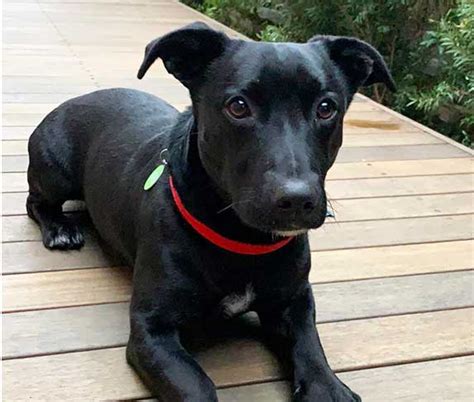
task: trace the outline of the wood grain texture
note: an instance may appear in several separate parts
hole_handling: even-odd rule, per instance
[[[310,242],[311,250],[345,249],[350,248],[384,246],[402,244],[410,244],[456,240],[464,240],[473,238],[473,215],[459,215],[458,216],[422,217],[403,219],[380,220],[364,221],[363,225],[359,222],[352,222],[328,224],[315,231],[310,232]]]
[[[319,250],[391,245],[453,240],[464,240],[472,237],[473,229],[473,215],[450,215],[435,217],[418,217],[406,219],[374,220],[366,221],[362,227],[358,221],[348,222],[328,222],[319,229],[310,231],[310,244],[313,251]],[[41,234],[35,222],[25,215],[19,216],[9,216],[3,217],[3,242],[41,241]],[[85,225],[86,242],[95,238],[94,231],[90,225]],[[423,225],[424,231],[419,230],[420,225]],[[365,236],[360,236],[362,230]],[[442,227],[442,232],[438,229]]]
[[[468,173],[473,173],[473,166],[471,158],[452,159],[413,160],[400,162],[396,161],[389,161],[358,163],[346,163],[334,165],[330,171],[328,177],[329,180],[339,179],[354,179],[378,177],[401,177],[406,176],[451,174]]]
[[[57,307],[64,306],[76,306],[99,303],[128,301],[131,293],[131,280],[132,274],[131,269],[125,268],[113,267],[109,268],[88,269],[69,271],[33,273],[20,275],[8,275],[3,277],[3,312],[13,311]]]
[[[447,158],[465,158],[470,156],[465,152],[446,144],[403,145],[395,146],[385,145],[387,146],[376,146],[373,144],[369,146],[346,146],[341,148],[336,163],[360,162],[371,161],[389,161],[393,160],[397,161],[412,160],[436,159]]]
[[[423,194],[453,193],[458,192],[469,192],[473,190],[474,176],[469,174],[464,174],[442,175],[389,178],[363,179],[353,180],[354,179],[329,181],[326,184],[326,191],[330,199],[354,198],[399,196]]]
[[[28,186],[26,177],[26,173],[2,173],[2,193],[9,192],[24,192],[28,190]]]
[[[445,194],[463,192],[472,192],[473,188],[474,175],[469,174],[461,174],[457,175],[404,177],[398,178],[379,178],[375,179],[345,180],[328,181],[326,185],[326,190],[329,198],[333,200],[357,198],[386,197],[414,195]],[[26,213],[25,208],[27,192],[18,192],[16,193],[6,193],[2,194],[2,215],[18,215]],[[75,209],[75,205],[67,202],[66,208]]]
[[[7,274],[31,272],[61,270],[111,266],[115,262],[108,256],[102,250],[96,243],[90,241],[79,251],[74,250],[68,251],[51,251],[46,249],[41,242],[29,242],[7,243],[2,245],[3,256],[2,254],[3,273]]]
[[[466,153],[460,150],[445,144],[441,144],[397,146],[391,146],[391,143],[384,137],[380,137],[373,135],[367,139],[361,135],[357,137],[353,136],[349,137],[354,144],[349,143],[341,149],[340,154],[336,161],[337,164],[341,163],[373,161],[392,160],[400,160],[465,157]],[[4,173],[18,173],[25,172],[28,168],[28,157],[26,149],[27,145],[25,141],[3,141],[4,146],[2,160]],[[29,127],[25,127],[25,133],[30,133],[33,129]],[[380,143],[387,146],[376,146]],[[7,134],[14,134],[7,130]]]
[[[46,257],[28,259],[27,274],[4,276],[4,300],[3,307],[5,311],[13,311],[55,307],[73,306],[96,303],[114,302],[128,300],[129,291],[126,271],[115,268],[101,268],[82,270],[75,270],[77,264],[81,268],[88,268],[80,265],[107,264],[107,260],[88,260],[94,256],[94,250],[84,250],[82,259],[76,262],[76,255],[63,254],[65,259],[57,261],[57,265],[52,265],[52,258],[42,262]],[[326,251],[312,253],[312,269],[310,273],[310,283],[319,283],[400,276],[464,270],[474,268],[473,251],[474,243],[470,241],[439,243]],[[94,292],[85,284],[93,283]],[[22,255],[28,256],[28,249],[24,249]],[[24,246],[31,246],[36,243],[28,242]],[[59,271],[57,272],[35,272],[33,271]],[[15,259],[21,261],[21,256]],[[59,253],[53,253],[56,257]]]
[[[374,101],[368,97],[359,93],[357,93],[354,98],[356,98],[360,101],[364,101],[370,104],[378,110],[383,111],[405,122],[438,139],[440,139],[449,144],[468,153],[474,157],[474,151],[470,148],[458,142],[451,138],[439,133],[434,130],[395,111],[390,109],[387,107]]]
[[[23,125],[7,127],[5,126],[2,127],[2,140],[27,140],[35,129],[35,126],[29,126],[23,124]],[[28,105],[26,104],[18,103],[18,105]],[[15,105],[17,104],[12,104]]]
[[[341,199],[331,201],[331,205],[336,213],[336,221],[341,222],[376,219],[386,219],[412,217],[465,214],[474,212],[474,193],[458,193],[456,194],[428,195],[397,197],[386,197],[367,199],[355,199],[347,200]],[[11,193],[2,195],[2,201],[3,215],[9,215],[26,214],[26,193]],[[85,210],[85,205],[80,202],[67,202],[64,206],[64,211],[69,211]],[[333,222],[335,219],[328,219],[328,222]]]
[[[474,390],[472,386],[472,373],[474,369],[474,360],[472,356],[463,357],[418,363],[340,373],[339,377],[354,390],[362,396],[364,402],[406,402],[421,401],[444,402],[448,401],[469,402],[474,399]],[[276,382],[227,388],[217,391],[220,402],[247,402],[251,401],[272,402],[291,402],[291,391],[288,382],[280,381]]]
[[[379,136],[379,135],[371,133],[352,133],[344,132],[343,143],[343,147],[370,146],[388,146],[407,145],[436,144],[442,144],[442,141],[424,133],[419,132],[399,133],[392,135]]]
[[[405,145],[401,146],[350,146],[350,144],[342,148],[339,153],[336,164],[341,163],[355,162],[400,160],[411,160],[415,159],[419,160],[428,159],[453,158],[464,158],[470,156],[465,152],[446,144]],[[2,140],[2,156],[28,156],[27,141],[19,140]],[[12,171],[12,166],[7,166],[8,170]],[[26,157],[19,160],[25,161]]]
[[[3,235],[3,241],[6,242],[29,241],[41,241],[41,233],[37,224],[32,219],[25,215],[19,216],[11,216],[3,217],[2,221]],[[96,238],[94,229],[86,221],[83,225],[85,234],[86,241]],[[83,216],[85,222],[87,217]]]
[[[364,220],[401,218],[443,215],[451,215],[471,213],[474,212],[474,193],[461,193],[457,194],[427,195],[396,197],[388,197],[365,199],[341,200],[336,200],[331,203],[336,215],[336,221],[340,222]]]
[[[320,324],[319,329],[328,358],[333,368],[338,371],[355,370],[369,367],[413,362],[472,353],[472,309],[455,310],[343,322]],[[5,400],[21,398],[50,399],[131,399],[149,396],[125,360],[123,347],[3,361],[3,391]],[[273,354],[256,339],[240,338],[232,340],[226,339],[194,353],[202,366],[218,386],[228,386],[258,381],[281,379],[284,375]]]
[[[29,160],[27,155],[16,155],[12,156],[2,156],[2,173],[22,173],[27,171]]]
[[[460,241],[438,242],[426,244],[418,244],[381,247],[375,247],[312,252],[312,268],[310,274],[311,283],[396,276],[452,271],[474,268],[474,242],[470,240]]]
[[[449,158],[447,159],[415,160],[409,160],[401,162],[393,161],[345,163],[335,164],[329,173],[327,181],[334,180],[370,178],[389,177],[422,176],[449,174],[459,174],[472,173],[472,162],[471,158]],[[22,191],[27,191],[26,175],[23,173],[3,173],[3,192]]]
[[[313,286],[317,307],[317,322],[327,322],[360,319],[393,315],[469,307],[474,304],[474,297],[472,290],[474,276],[472,271],[460,272],[324,284],[318,284]],[[128,318],[128,303],[116,303],[4,314],[3,320],[4,358],[22,357],[125,345],[129,333]],[[129,272],[108,273],[110,282],[88,280],[87,275],[77,276],[78,284],[70,283],[58,294],[58,283],[39,283],[36,290],[32,291],[31,303],[40,299],[41,293],[51,289],[51,303],[66,299],[72,306],[100,302],[107,296],[109,301],[119,301],[128,300],[131,284]],[[8,291],[7,296],[11,296],[13,292],[22,294],[18,290],[18,282],[15,288],[7,282],[5,286]],[[79,287],[87,286],[91,291],[86,295]],[[46,307],[38,303],[33,308]],[[114,290],[114,294],[109,294],[110,290]]]
[[[26,201],[28,194],[27,192],[19,192],[17,193],[6,193],[2,194],[2,215],[6,216],[11,215],[26,215]],[[85,203],[78,201],[67,201],[63,206],[63,210],[67,212],[76,211],[80,211],[85,209]]]
[[[444,144],[442,141],[425,133],[414,132],[410,133],[400,133],[390,136],[379,136],[375,134],[355,133],[356,134],[345,133],[343,149],[350,147],[373,147],[414,145],[435,144]],[[3,127],[2,140],[27,140],[35,129],[35,126],[25,126],[22,121],[22,125]],[[187,107],[189,103],[175,103],[172,105],[181,111]],[[17,103],[9,105],[30,105],[27,103]],[[4,172],[6,168],[12,168],[8,165],[4,166]]]

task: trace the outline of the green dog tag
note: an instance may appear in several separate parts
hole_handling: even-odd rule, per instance
[[[153,170],[146,180],[144,184],[144,190],[148,191],[149,190],[155,185],[163,173],[165,168],[165,164],[160,164]]]

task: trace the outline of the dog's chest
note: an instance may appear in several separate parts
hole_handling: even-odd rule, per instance
[[[228,295],[221,300],[220,305],[222,312],[224,316],[229,318],[234,316],[248,311],[251,305],[255,299],[255,293],[252,285],[248,284],[244,291],[236,293],[232,293]]]

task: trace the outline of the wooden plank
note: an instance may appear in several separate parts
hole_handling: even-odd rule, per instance
[[[2,162],[3,172],[25,172],[28,166],[27,145],[26,140],[24,143],[15,140],[14,143],[21,148],[19,153],[23,155],[7,155],[2,156]],[[364,159],[375,158],[385,158],[383,148],[392,148],[390,147],[377,147],[373,146],[370,150],[363,147],[365,157],[357,156],[361,148],[352,147],[343,148],[342,157],[336,161],[336,163],[347,162],[351,159],[356,158]],[[35,128],[31,127],[10,127],[9,129],[17,128],[24,129],[24,135],[29,136]],[[462,157],[463,153],[460,151],[455,155],[449,151],[449,155],[458,157]],[[429,160],[429,153],[424,157]],[[355,154],[352,154],[352,150],[356,150]],[[13,131],[10,135],[15,135]],[[453,147],[448,146],[450,150]],[[8,129],[7,134],[8,136]]]
[[[352,125],[356,127],[362,127],[365,125],[369,125],[381,123],[395,123],[398,121],[389,113],[385,112],[381,110],[376,106],[369,108],[366,106],[371,103],[363,101],[364,102],[354,102],[350,107],[344,117],[344,123],[348,123],[348,125]]]
[[[23,192],[28,190],[28,186],[27,182],[26,173],[2,173],[2,193],[9,192],[19,192],[19,191]]]
[[[369,367],[436,359],[442,357],[458,356],[472,353],[472,309],[456,310],[343,322],[320,324],[319,331],[332,367],[338,371],[354,370]],[[124,347],[3,361],[3,385],[4,399],[11,400],[21,395],[26,399],[135,399],[149,396],[146,391],[125,361]],[[195,353],[202,366],[219,387],[279,379],[284,375],[274,356],[259,341],[238,336],[238,339],[221,341]]]
[[[472,271],[382,279],[313,285],[313,290],[317,303],[317,319],[318,323],[358,319],[468,307],[474,305],[474,296],[472,292],[474,276]],[[4,341],[3,358],[14,358],[125,345],[128,337],[128,303],[116,303],[98,305],[12,313],[3,315],[3,337]],[[131,281],[130,270],[118,274],[117,294],[111,301],[119,301],[128,300]],[[96,288],[100,294],[101,287],[82,278],[82,286],[92,287],[90,299],[102,300],[96,297]],[[82,292],[73,292],[78,286],[70,285],[62,291],[64,295],[73,287],[72,292],[78,301]],[[59,283],[49,285],[54,298]]]
[[[426,126],[405,116],[400,113],[396,112],[381,104],[377,103],[368,97],[364,95],[360,94],[356,94],[355,98],[370,104],[379,110],[391,115],[405,122],[406,122],[414,127],[418,128],[424,132],[453,146],[463,150],[469,153],[474,156],[474,151],[466,146]]]
[[[336,163],[392,160],[429,159],[454,158],[464,158],[470,156],[465,152],[446,144],[430,144],[426,145],[387,146],[377,147],[373,146],[361,147],[342,147]],[[21,140],[4,140],[2,143],[2,155],[28,155],[27,141]]]
[[[374,134],[344,134],[344,147],[385,146],[432,144],[443,144],[442,141],[427,134],[423,133],[401,133],[391,136],[381,136]],[[36,126],[23,126],[15,126],[3,127],[3,140],[27,140]],[[179,110],[184,110],[188,105],[188,103],[178,104],[175,101],[174,106]],[[44,112],[43,118],[50,111],[54,109],[52,108]],[[22,105],[19,103],[15,104],[9,104],[12,105]],[[23,104],[27,106],[30,104]]]
[[[312,254],[313,266],[310,276],[312,282],[345,280],[350,279],[360,279],[377,277],[460,270],[473,267],[472,251],[474,247],[470,240],[465,241],[383,247],[322,251]],[[94,243],[88,244],[79,252],[74,251],[66,252],[53,252],[46,250],[40,242],[21,242],[3,244],[3,251],[4,273],[10,273],[67,270],[72,269],[105,266],[113,264]],[[347,261],[351,262],[350,277],[346,271]]]
[[[69,251],[51,251],[46,249],[41,242],[29,242],[7,243],[2,245],[2,251],[3,273],[7,274],[29,272],[38,272],[58,270],[90,268],[109,266],[114,265],[112,259],[106,255],[98,245],[92,241],[88,241],[80,251],[73,250]]]
[[[3,126],[2,129],[2,139],[5,140],[27,140],[35,129],[35,126],[17,126],[7,127]]]
[[[22,54],[24,55],[13,55],[9,54],[3,65],[3,76],[17,76],[21,77],[26,76],[57,77],[74,77],[79,76],[83,78],[87,77],[87,72],[80,63],[80,60],[70,56],[65,55],[61,56]],[[35,69],[32,69],[31,65],[35,65]]]
[[[473,193],[459,193],[455,194],[427,195],[410,196],[344,200],[337,200],[331,203],[336,215],[336,222],[344,222],[362,220],[385,219],[389,219],[405,217],[417,217],[443,215],[450,215],[470,213],[474,213],[474,197]]]
[[[314,294],[316,299],[318,322],[342,321],[356,319],[451,309],[465,307],[472,307],[474,303],[474,295],[472,291],[474,283],[474,275],[472,271],[456,272],[366,280],[321,284],[313,285]]]
[[[470,402],[474,399],[474,389],[472,385],[472,373],[474,369],[474,358],[470,356],[456,358],[370,369],[340,373],[339,377],[362,397],[364,402],[422,401],[443,402],[447,401]],[[268,383],[247,385],[222,389],[218,391],[219,402],[246,402],[250,401],[273,402],[291,402],[291,390],[288,382],[279,381]]]
[[[338,224],[326,224],[318,230],[310,232],[310,245],[312,250],[323,250],[381,246],[435,242],[453,240],[464,240],[473,238],[473,215],[459,215],[457,216],[427,217],[420,217],[405,219],[379,220],[360,222],[349,222]]]
[[[128,301],[130,296],[132,271],[128,268],[111,267],[113,268],[104,268],[82,269],[78,270],[15,275],[3,275],[3,311],[6,312],[39,309],[58,307],[89,305],[89,304],[119,302]]]
[[[8,106],[4,108],[3,122],[4,126],[33,126],[38,124],[56,105],[52,104],[48,104],[44,106],[35,105],[29,109],[26,103],[23,108],[16,106]],[[393,124],[394,118],[389,116],[385,117],[379,112],[363,112],[357,111],[352,114],[359,116],[363,115],[368,125],[372,124],[374,125]],[[35,68],[34,75],[7,75],[6,78],[14,80],[18,77],[28,80],[39,77],[43,79],[48,76],[50,79],[62,82],[68,80],[68,76],[40,74]],[[350,123],[354,121],[350,116],[346,118],[347,122],[344,127],[344,133],[380,133],[380,130],[365,130]],[[127,73],[131,76],[136,73],[137,66],[141,57],[132,57],[130,61],[129,71],[122,70],[121,74]],[[162,68],[160,63],[159,75],[154,70],[153,78],[153,82],[160,83],[156,80],[158,76],[162,80],[172,80],[171,76]],[[400,133],[418,132],[420,134],[425,134],[417,130],[408,130],[404,129],[390,130],[390,133],[384,135],[394,136]],[[110,79],[110,71],[108,67],[102,76]],[[87,81],[89,78],[84,71],[82,80]],[[102,74],[94,74],[98,80]],[[48,74],[51,74],[51,68],[48,66]],[[29,60],[29,63],[34,63],[34,60]],[[70,79],[76,79],[77,75]],[[386,119],[392,123],[383,121]],[[102,81],[108,82],[105,78]],[[105,86],[114,86],[112,84]],[[116,81],[120,80],[117,77]],[[14,103],[8,105],[15,105]]]
[[[29,160],[27,155],[12,155],[8,156],[2,156],[2,173],[23,173],[27,171],[28,167],[28,160]]]
[[[3,113],[3,127],[16,126],[37,126],[43,119],[47,113],[30,113],[26,114],[26,113],[17,114],[7,113]]]
[[[3,140],[2,143],[2,156],[28,155],[28,151],[27,147],[28,143],[27,141],[18,140],[12,141]]]
[[[347,200],[341,199],[331,201],[331,204],[336,213],[337,222],[377,219],[425,216],[450,215],[470,213],[474,212],[474,198],[473,193],[454,193],[456,194],[427,195],[396,197],[386,197],[367,199],[355,199]],[[25,206],[27,193],[8,193],[2,195],[2,201],[3,215],[22,215],[26,214]],[[65,211],[85,210],[85,205],[81,202],[67,202],[64,206]],[[332,222],[333,218],[327,221]]]
[[[17,77],[9,77],[8,79],[4,78],[3,81],[3,93],[26,93],[30,92],[35,93],[62,93],[64,94],[74,92],[84,93],[91,92],[98,89],[92,80],[80,82],[73,82],[76,80],[72,78],[68,80],[63,77],[58,77],[54,79],[50,77],[22,77],[21,79],[17,79]]]
[[[17,193],[8,193],[2,194],[2,215],[22,215],[26,214],[26,201],[28,193],[24,192],[19,192]],[[85,209],[85,205],[84,202],[78,201],[68,201],[63,205],[63,210],[67,212],[74,211],[81,211]]]
[[[326,188],[328,196],[332,201],[343,199],[377,197],[386,197],[416,195],[424,195],[444,193],[471,192],[473,188],[474,176],[470,174],[458,174],[460,175],[423,176],[392,178],[360,179],[361,180],[345,180],[327,181]],[[18,193],[5,193],[2,195],[3,203],[3,215],[21,214],[25,212],[24,207],[26,200],[27,192],[20,192]],[[5,163],[13,169],[17,168],[17,163],[28,165],[28,157],[3,157],[4,165],[5,170]]]
[[[382,135],[362,133],[354,133],[352,134],[345,132],[343,141],[344,147],[369,146],[388,146],[405,145],[436,144],[442,144],[442,141],[427,134],[418,132],[402,133],[397,132],[395,135]]]
[[[3,108],[3,127],[16,126],[35,126],[50,112],[58,105],[55,104],[33,104],[30,108],[28,104],[24,104],[22,109],[21,107],[11,105],[19,105],[13,103]],[[376,112],[369,113],[357,112],[353,112],[354,114],[361,115],[361,113],[365,115],[367,119],[370,119],[375,122],[382,113]],[[131,76],[136,73],[137,65],[139,59],[133,61],[133,67],[129,72]],[[416,137],[425,137],[429,138],[431,137],[423,133],[415,132],[412,135]],[[53,76],[49,79],[61,79],[61,76]],[[169,75],[165,76],[163,71],[162,79],[169,78]],[[354,131],[351,127],[347,127],[348,132]],[[110,71],[107,69],[107,77],[110,77]],[[22,76],[22,78],[32,78],[31,76]],[[156,79],[156,74],[154,71],[154,79]],[[33,61],[29,59],[29,63],[33,63]],[[40,76],[42,79],[46,76],[42,75]],[[34,78],[40,75],[36,75],[32,77]],[[374,138],[376,136],[372,135],[370,137]],[[358,130],[362,132],[364,130]]]
[[[472,162],[470,158],[452,158],[448,159],[417,160],[401,161],[362,162],[354,163],[346,163],[336,164],[330,171],[328,177],[328,181],[335,180],[342,180],[368,178],[399,177],[422,176],[453,174],[464,174],[472,172]],[[3,192],[23,191],[27,191],[26,180],[26,175],[19,173],[3,173]]]
[[[453,216],[427,217],[419,217],[407,219],[376,220],[361,222],[329,223],[317,230],[310,232],[310,244],[313,251],[320,250],[364,247],[445,241],[452,240],[464,240],[472,238],[473,220],[472,215],[455,215]],[[39,241],[41,237],[37,225],[26,216],[8,216],[3,218],[3,242]],[[87,235],[90,242],[91,235]],[[86,229],[86,235],[90,232]]]
[[[28,155],[10,155],[8,156],[2,155],[2,173],[22,173],[28,171]]]
[[[58,103],[40,103],[36,104],[32,103],[28,104],[18,103],[2,103],[2,109],[4,116],[7,114],[38,114],[44,116],[58,106]],[[21,60],[22,62],[35,63],[35,70],[37,67],[37,63],[45,60],[44,56],[39,57],[32,60],[32,56],[25,56]],[[51,61],[51,65],[56,65],[61,62],[64,63],[64,57],[57,57]],[[9,65],[12,65],[11,57],[9,57]],[[51,67],[49,64],[47,68]]]
[[[474,261],[473,256],[474,244],[472,240],[456,241],[382,247],[375,247],[352,249],[346,249],[312,252],[312,267],[309,278],[312,283],[375,278],[452,271],[474,268]]]
[[[129,330],[129,320],[128,315],[129,303],[115,303],[90,306],[77,307],[10,314],[3,314],[4,329],[3,334],[6,348],[3,352],[3,358],[23,357],[35,355],[101,348],[105,345],[112,346],[123,346],[126,342]]]
[[[382,146],[380,147],[375,146],[353,147],[343,147],[340,152],[337,158],[337,163],[373,161],[396,161],[411,160],[415,159],[419,160],[449,158],[466,158],[470,155],[459,149],[453,147],[447,144],[428,144],[425,145]]]
[[[394,177],[424,175],[457,174],[462,173],[473,173],[472,158],[455,158],[453,159],[412,160],[399,162],[397,161],[389,161],[358,163],[351,163],[337,164],[329,171],[328,180],[341,179],[353,179],[383,177]]]
[[[2,98],[4,102],[9,103],[23,103],[27,104],[31,103],[35,104],[40,103],[48,103],[46,104],[55,103],[60,103],[77,96],[84,94],[84,92],[78,91],[74,91],[71,87],[68,92],[62,93],[37,93],[29,91],[20,93],[18,92],[7,93],[3,93]]]
[[[472,374],[474,367],[474,360],[472,356],[468,356],[455,359],[427,362],[415,364],[366,370],[340,374],[341,379],[349,384],[361,394],[366,402],[387,401],[423,401],[442,402],[449,401],[466,402],[474,400],[474,390],[472,384]]]
[[[416,217],[408,219],[372,220],[361,223],[356,221],[350,222],[329,222],[319,229],[310,232],[310,240],[313,250],[319,250],[352,247],[360,247],[415,243],[450,240],[464,240],[472,237],[472,215],[454,215],[452,216],[428,217]],[[18,216],[7,216],[3,218],[3,242],[40,241],[41,237],[37,224],[25,215]],[[89,240],[93,231],[90,225],[85,225]],[[419,230],[419,224],[424,225],[423,232]],[[438,230],[443,226],[443,231]],[[365,236],[360,236],[362,231]]]
[[[11,215],[17,215],[26,214],[26,200],[29,193],[23,192],[16,193],[2,193],[2,216]]]
[[[474,267],[472,240],[438,243],[354,249],[312,252],[312,269],[310,273],[310,281],[314,283],[396,276],[463,270]],[[34,272],[30,275],[10,276],[4,278],[6,284],[12,283],[19,289],[30,289],[37,286],[51,277],[38,272],[73,270],[52,277],[51,281],[58,284],[59,288],[67,289],[70,284],[76,281],[76,276],[91,275],[91,282],[102,283],[100,288],[105,292],[99,296],[103,302],[113,301],[115,292],[112,280],[109,288],[103,283],[109,272],[109,268],[99,268],[87,274],[79,273],[75,269],[109,266],[114,262],[107,258],[97,246],[88,244],[79,252],[53,252],[46,250],[40,242],[22,242],[3,244],[3,256],[4,274]],[[37,305],[54,303],[58,306],[74,305],[70,298],[55,298],[48,293],[44,294],[39,293],[37,298],[31,298],[28,292],[23,297],[21,292],[10,292],[5,285],[5,292],[12,297],[5,297],[4,308],[19,309],[33,308]],[[85,287],[75,303],[94,303],[88,297],[88,288]],[[350,270],[347,269],[347,261],[350,261]],[[54,292],[48,288],[47,292]]]
[[[41,240],[41,233],[37,224],[37,223],[25,215],[20,215],[16,216],[7,216],[2,219],[3,237],[3,242],[28,241],[37,241]],[[84,226],[86,240],[92,241],[91,240],[96,238],[94,229],[91,224],[86,223],[87,217],[82,214],[76,218],[78,218],[78,223]]]
[[[474,176],[471,174],[455,174],[451,175],[442,175],[405,177],[395,178],[377,178],[373,179],[343,180],[327,181],[326,185],[326,189],[328,196],[331,200],[354,198],[377,197],[387,197],[413,195],[446,193],[465,192],[469,192],[473,190]]]
[[[419,132],[419,129],[407,123],[386,114],[380,114],[378,119],[376,113],[367,116],[360,116],[356,118],[348,115],[344,120],[344,133],[375,133],[380,135],[385,134],[389,135],[395,133]]]

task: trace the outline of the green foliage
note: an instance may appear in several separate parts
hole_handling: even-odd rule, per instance
[[[448,11],[446,15],[432,25],[434,29],[427,32],[420,44],[424,52],[424,57],[416,59],[413,54],[416,70],[420,72],[418,81],[412,74],[408,77],[406,90],[397,101],[400,106],[402,100],[406,107],[414,116],[421,115],[426,123],[439,128],[443,132],[468,146],[472,146],[472,139],[474,135],[474,5],[463,1],[459,6]],[[426,69],[426,60],[431,68]]]
[[[316,34],[346,35],[358,37],[369,42],[382,53],[393,73],[398,89],[397,93],[391,94],[384,88],[375,86],[364,92],[369,96],[467,145],[471,145],[474,127],[474,8],[472,0],[257,0],[185,0],[207,14],[216,19],[250,37],[266,41],[305,41]]]

